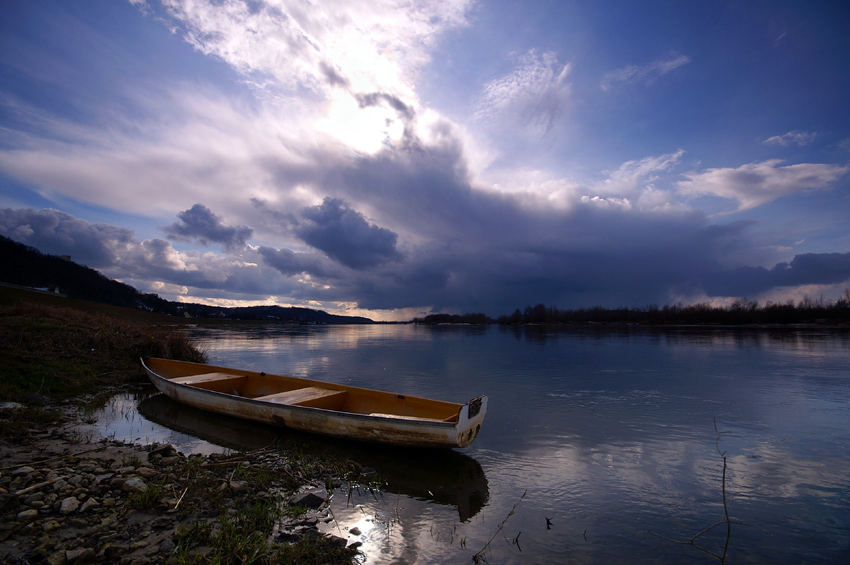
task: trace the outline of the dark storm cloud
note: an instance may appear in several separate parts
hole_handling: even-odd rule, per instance
[[[363,308],[386,309],[427,305],[458,310],[478,310],[497,314],[540,302],[568,307],[597,304],[611,306],[667,303],[672,295],[701,292],[696,282],[746,241],[751,224],[741,222],[712,226],[700,212],[650,213],[592,202],[577,202],[567,209],[557,209],[520,196],[473,189],[456,139],[448,131],[441,146],[412,145],[358,160],[349,167],[330,171],[321,184],[335,187],[337,194],[372,210],[387,228],[413,235],[422,243],[405,245],[405,258],[348,277],[345,288]]]
[[[762,267],[744,267],[712,275],[706,278],[704,285],[706,293],[710,296],[752,296],[779,287],[790,287],[802,285],[828,285],[850,281],[850,253],[833,253],[813,254],[796,255],[790,263],[780,263],[769,269]]]
[[[100,268],[113,265],[118,259],[135,240],[131,231],[106,224],[91,223],[60,211],[51,209],[40,210],[26,209],[0,209],[0,233],[12,239],[33,247],[44,253],[55,255],[70,255],[75,262],[94,268]]]
[[[259,258],[249,255],[246,262],[239,257],[213,257],[209,254],[176,251],[169,240],[158,238],[139,241],[131,231],[106,224],[94,224],[66,213],[54,210],[6,209],[0,211],[0,234],[51,255],[70,255],[73,261],[96,269],[106,276],[124,281],[145,292],[159,292],[158,288],[151,286],[154,282],[205,289],[213,289],[231,297],[235,293],[268,295],[277,291],[288,292],[292,289],[278,276],[276,271],[258,266]]]
[[[194,239],[204,245],[208,245],[212,242],[221,244],[228,251],[244,247],[247,240],[253,235],[253,230],[246,226],[227,226],[223,224],[221,218],[213,213],[210,209],[201,204],[195,204],[192,208],[179,213],[180,222],[176,222],[163,229],[172,238],[183,241],[190,241]]]
[[[285,248],[279,249],[265,246],[261,246],[256,250],[266,264],[286,276],[298,275],[302,273],[326,279],[335,279],[340,277],[342,269],[334,265],[326,258],[318,254],[306,253],[297,253]]]
[[[306,208],[300,213],[304,220],[294,229],[295,234],[311,246],[322,251],[342,264],[353,269],[364,269],[389,261],[399,260],[402,256],[396,248],[397,234],[387,229],[374,225],[370,225],[362,214],[350,208],[342,199],[326,198],[320,206]]]

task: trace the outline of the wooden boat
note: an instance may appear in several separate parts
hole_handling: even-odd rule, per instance
[[[164,394],[181,403],[214,412],[299,430],[343,438],[399,445],[423,447],[466,447],[478,436],[486,411],[487,397],[481,396],[465,404],[454,403],[318,381],[187,362],[153,358],[145,358],[142,364],[153,384]]]

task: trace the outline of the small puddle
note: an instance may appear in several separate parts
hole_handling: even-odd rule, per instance
[[[160,401],[167,400],[152,387],[135,391],[119,393],[104,399],[99,407],[79,407],[78,412],[82,423],[75,428],[75,433],[81,441],[96,441],[103,439],[146,445],[155,443],[172,445],[180,452],[186,455],[224,453],[238,449],[234,447],[230,448],[201,438],[190,432],[169,427],[158,418]],[[180,408],[175,406],[170,408],[176,410]]]

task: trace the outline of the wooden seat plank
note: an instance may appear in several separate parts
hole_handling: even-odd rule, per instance
[[[330,400],[331,397],[340,397],[345,395],[347,391],[342,391],[318,387],[307,387],[258,397],[254,398],[257,400],[283,404],[302,405],[321,399],[326,399]]]
[[[179,377],[169,379],[173,382],[181,384],[196,385],[201,383],[224,382],[244,379],[247,377],[243,376],[220,372],[209,373]]]

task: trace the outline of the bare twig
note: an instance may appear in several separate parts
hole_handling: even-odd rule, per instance
[[[525,491],[520,498],[514,505],[503,521],[499,525],[495,531],[481,550],[472,556],[473,562],[477,564],[486,561],[484,555],[492,542],[505,526],[507,522],[514,513],[518,505],[526,495],[528,491]],[[518,541],[519,534],[514,540],[519,548]]]
[[[760,527],[752,524],[736,521],[730,519],[726,490],[727,461],[726,452],[720,450],[719,442],[723,434],[728,432],[718,430],[716,418],[714,422],[714,427],[716,434],[715,444],[716,450],[723,462],[721,488],[724,513],[723,519],[703,529],[686,541],[677,540],[649,531],[649,533],[655,536],[680,545],[689,545],[718,559],[722,565],[726,563],[731,536],[731,528],[732,524],[753,527],[768,533],[767,531]],[[701,546],[696,543],[699,538],[715,528],[724,524],[726,525],[726,535],[722,553],[718,553]]]
[[[186,494],[189,489],[187,486],[177,501],[173,509],[172,509],[168,512],[172,512],[176,511]]]

